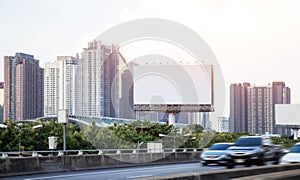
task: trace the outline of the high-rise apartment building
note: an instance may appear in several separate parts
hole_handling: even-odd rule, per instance
[[[0,105],[0,123],[3,123],[3,107],[4,106]]]
[[[52,63],[46,63],[45,65],[44,82],[45,80],[44,87],[45,90],[44,95],[44,115],[48,117],[51,116],[56,116],[58,109],[68,109],[70,115],[75,115],[75,100],[76,78],[75,80],[78,61],[78,59],[74,57],[70,56],[58,56],[56,61]]]
[[[212,130],[211,122],[210,117],[210,113],[208,112],[200,112],[200,118],[201,124],[200,124],[203,128],[203,129],[211,131],[209,130]]]
[[[3,123],[3,111],[4,97],[4,82],[0,82],[0,123]]]
[[[209,112],[181,112],[177,114],[176,114],[175,118],[175,122],[179,124],[196,124],[201,126],[204,130],[211,131],[212,129],[212,124],[210,114]],[[168,114],[166,112],[166,118],[168,118]]]
[[[272,85],[272,93],[273,91],[272,98],[272,112],[273,120],[274,132],[278,133],[282,135],[288,135],[290,130],[287,128],[283,126],[278,127],[276,126],[275,117],[275,104],[289,104],[291,103],[290,96],[290,88],[285,86],[285,82],[273,82]]]
[[[282,96],[283,100],[283,104],[291,104],[291,94],[290,96],[291,92],[291,91],[289,87],[284,87],[283,92],[283,98]]]
[[[229,132],[229,118],[227,117],[218,117],[218,132]]]
[[[128,69],[126,69],[122,71],[121,76],[121,86],[120,90],[121,94],[120,101],[120,117],[123,118],[131,119],[135,119],[135,114],[133,106],[133,76],[130,70]]]
[[[101,71],[101,67],[105,59],[110,55],[111,51],[111,47],[103,45],[98,41],[88,42],[88,47],[83,49],[80,60],[78,62],[78,71],[76,75],[76,78],[78,82],[78,86],[76,86],[76,100],[75,107],[76,115],[85,116],[91,116],[100,117],[103,111],[101,113],[101,102],[103,102],[103,96],[104,94],[100,84],[103,84],[103,77]]]
[[[272,87],[270,86],[254,86],[250,88],[249,87],[248,100],[248,132],[254,134],[265,134],[266,132],[273,133],[274,131],[273,117],[272,114],[273,113],[272,106]]]
[[[44,75],[44,116],[47,117],[51,116],[55,116],[57,115],[59,94],[58,92],[59,88],[58,89],[59,79],[59,71],[58,64],[57,62],[51,63],[53,62],[47,62],[46,64],[45,62]]]
[[[250,83],[244,83],[242,84],[240,83],[230,84],[230,129],[229,127],[230,132],[247,132],[247,128],[248,104],[248,88],[250,87]]]
[[[59,67],[59,99],[58,108],[61,109],[68,109],[69,114],[74,115],[75,113],[75,93],[76,81],[75,77],[77,69],[78,61],[78,59],[74,57],[68,56],[59,56],[58,55],[57,60]]]
[[[2,105],[3,107],[4,101],[4,82],[0,82],[0,105]]]
[[[102,89],[103,94],[100,108],[101,116],[108,117],[119,117],[119,113],[120,107],[119,108],[120,95],[119,90],[120,90],[119,86],[120,80],[120,71],[119,67],[121,58],[118,51],[118,47],[117,47],[113,45],[111,48],[111,54],[106,58],[101,66],[100,70],[102,78],[101,91]]]
[[[181,112],[181,114],[188,114],[186,115],[188,116],[183,118],[187,121],[182,123],[189,124],[194,124],[201,125],[203,128],[202,122],[203,118],[202,120],[201,112],[184,112],[186,113]]]
[[[290,88],[286,87],[284,82],[275,82],[267,85],[259,86],[253,85],[251,87],[249,83],[237,84],[231,84],[230,89],[230,132],[247,132],[255,134],[276,133],[285,134],[283,133],[288,131],[284,128],[279,129],[276,127],[275,116],[275,104],[290,104]]]
[[[83,51],[81,54],[81,58],[78,62],[78,69],[76,75],[76,81],[79,85],[76,85],[76,96],[75,109],[76,115],[82,116],[107,117],[118,117],[120,109],[120,79],[121,77],[120,72],[120,68],[121,64],[126,64],[124,60],[119,52],[118,47],[114,46],[115,45],[110,46],[104,45],[99,41],[95,41],[88,43],[88,47],[83,49]]]
[[[4,92],[5,96],[4,101],[4,120],[21,120],[32,119],[43,116],[44,103],[43,94],[44,85],[43,70],[39,65],[39,60],[34,59],[34,56],[32,55],[21,53],[16,53],[15,56],[4,56],[4,77],[5,83]]]

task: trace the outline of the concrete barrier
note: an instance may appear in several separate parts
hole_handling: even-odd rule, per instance
[[[263,174],[263,175],[248,176],[248,177],[237,178],[231,179],[234,180],[299,180],[300,178],[300,169],[296,170],[292,170],[279,172]]]
[[[87,155],[82,154],[80,155],[71,155],[34,157],[10,158],[0,158],[0,177],[4,177],[21,175],[42,173],[59,172],[68,171],[87,170],[108,168],[121,167],[125,167],[145,165],[164,164],[176,163],[193,162],[199,161],[199,156],[202,152],[177,152],[171,153],[134,153],[136,154],[129,153],[115,154],[107,155],[109,154]]]
[[[285,165],[277,165],[261,167],[251,167],[245,168],[231,169],[219,170],[215,171],[197,172],[187,173],[177,174],[165,176],[160,176],[145,178],[140,178],[139,180],[170,180],[170,179],[175,180],[227,180],[236,178],[240,178],[242,179],[244,177],[253,176],[252,178],[257,175],[266,175],[269,173],[274,174],[277,172],[282,172],[294,170],[299,170],[300,168],[300,164],[289,164]]]

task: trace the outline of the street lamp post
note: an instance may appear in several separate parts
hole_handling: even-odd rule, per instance
[[[62,123],[63,125],[63,151],[65,154],[66,150],[66,125],[68,122],[68,111],[69,113],[68,109],[59,109],[57,115],[57,117],[58,123]]]
[[[172,136],[163,134],[159,134],[160,137],[169,137],[173,138],[173,149],[175,149],[175,140],[176,136]]]
[[[31,128],[22,128],[15,126],[15,128],[17,128],[19,132],[18,144],[19,158],[21,155],[21,134],[22,130],[29,129]],[[32,127],[33,129],[37,129],[42,128],[42,125],[37,125]],[[8,126],[3,124],[0,124],[0,128],[8,128]]]
[[[172,136],[171,135],[159,134],[159,137],[168,137],[173,138],[173,150],[175,150],[176,140],[177,135],[176,137],[176,135]],[[185,134],[182,136],[186,137],[190,137],[190,136],[189,132],[188,134]],[[193,139],[197,139],[194,137],[192,138],[191,139],[195,138]]]
[[[138,154],[140,150],[141,145],[145,142],[139,142],[139,140],[137,144]]]
[[[196,137],[190,137],[190,134],[185,134],[184,137],[189,140],[196,140]],[[186,148],[186,142],[184,147]]]
[[[21,128],[17,127],[19,131],[19,139],[18,137],[19,141],[18,145],[19,147],[18,146],[19,149],[19,157],[21,157],[21,134],[22,130],[29,129],[31,128]],[[37,129],[42,128],[42,125],[37,125],[32,127],[33,129]]]

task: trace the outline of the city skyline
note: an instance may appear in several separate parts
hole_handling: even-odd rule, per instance
[[[68,109],[68,115],[100,117],[129,117],[134,118],[128,110],[128,108],[133,107],[132,101],[129,90],[132,85],[132,81],[128,77],[123,79],[124,74],[125,76],[131,75],[126,63],[119,51],[117,46],[104,44],[100,41],[95,40],[86,44],[89,44],[81,53],[80,59],[78,53],[76,57],[68,56],[57,56],[57,60],[54,62],[46,62],[44,72],[45,72],[44,81],[44,116],[47,117],[56,116],[58,109]],[[124,108],[120,108],[120,103],[122,103]]]
[[[300,85],[296,85],[300,78],[297,73],[299,55],[297,46],[300,42],[299,32],[300,24],[297,20],[300,16],[297,8],[300,2],[294,1],[221,1],[194,1],[184,4],[179,1],[172,1],[172,8],[169,8],[170,1],[159,2],[155,1],[115,1],[109,2],[99,1],[90,1],[94,3],[82,5],[79,1],[45,2],[31,1],[27,2],[13,1],[2,1],[0,6],[1,30],[0,36],[4,43],[0,43],[0,53],[1,59],[0,64],[0,80],[4,81],[3,72],[3,56],[21,52],[32,54],[39,60],[42,68],[46,62],[55,60],[56,56],[61,56],[65,55],[74,56],[81,51],[86,44],[94,39],[106,29],[120,23],[133,19],[148,17],[163,18],[182,23],[198,33],[209,45],[215,54],[221,66],[226,84],[227,96],[227,117],[229,110],[229,83],[244,82],[259,84],[275,81],[285,81],[292,90],[291,103],[300,103]],[[185,13],[177,14],[182,9]],[[65,14],[65,9],[70,10]]]
[[[284,135],[289,134],[287,128],[281,127],[277,127],[276,123],[275,110],[275,104],[290,104],[291,91],[289,87],[283,82],[274,82],[259,86],[244,82],[245,83],[234,83],[230,85],[230,118],[229,122],[230,126],[230,132],[246,132],[254,134],[263,134],[267,133],[276,134],[280,134]]]

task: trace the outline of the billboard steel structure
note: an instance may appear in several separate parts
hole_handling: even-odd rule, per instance
[[[134,108],[135,112],[146,111],[165,112],[169,114],[169,123],[172,124],[175,122],[175,115],[180,112],[214,112],[214,80],[213,65],[203,64],[196,64],[194,65],[163,65],[135,66],[133,71],[134,81]]]

